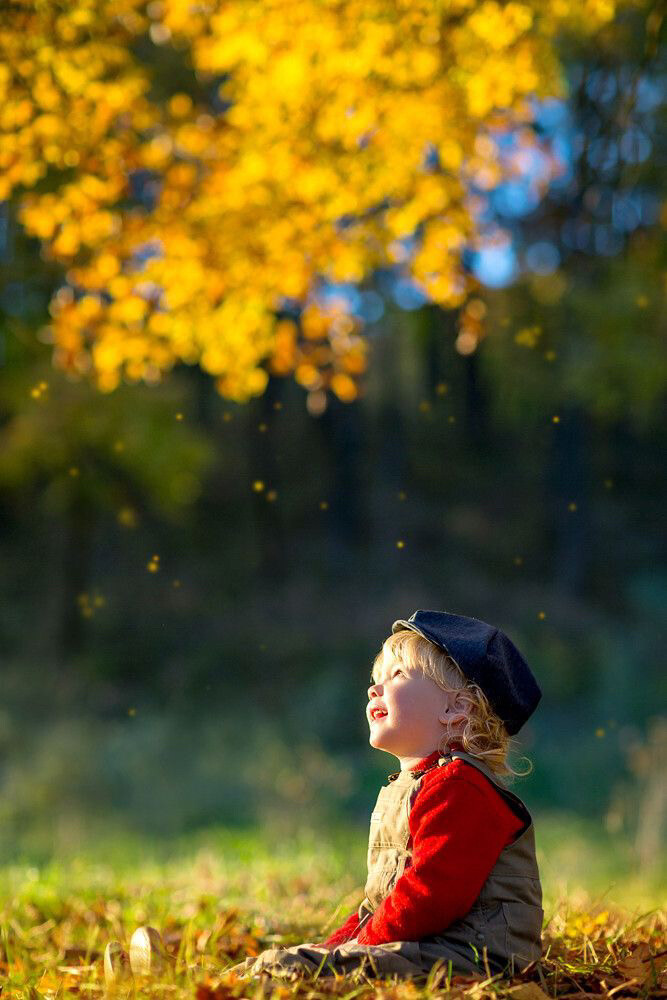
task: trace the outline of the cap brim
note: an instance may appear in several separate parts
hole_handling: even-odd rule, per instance
[[[421,630],[412,622],[404,620],[396,620],[392,626],[392,634],[402,630],[412,630],[426,638]]]
[[[435,640],[411,621],[399,619],[392,624],[392,634],[402,630],[411,630],[423,637],[423,638],[437,646],[453,659],[458,667],[457,662],[449,651],[444,642]]]

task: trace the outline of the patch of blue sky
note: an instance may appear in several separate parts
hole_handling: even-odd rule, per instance
[[[637,85],[635,97],[635,107],[642,113],[650,112],[662,104],[665,99],[667,76],[653,80],[643,75],[639,80]]]
[[[527,214],[534,210],[539,203],[540,197],[528,179],[522,178],[503,183],[497,186],[491,194],[491,200],[494,210],[499,214],[506,217],[517,218]]]
[[[550,158],[541,150],[537,147],[526,149],[521,151],[521,165],[525,176],[529,178],[531,182],[546,181],[551,177],[551,167]]]
[[[277,306],[278,311],[291,314],[297,316],[301,309],[301,302],[294,298],[287,296],[280,296]]]
[[[334,283],[324,282],[317,291],[317,297],[325,306],[331,304],[342,301],[349,312],[358,312],[361,305],[361,293],[357,286],[351,283]]]
[[[511,151],[516,145],[516,136],[513,130],[505,129],[491,129],[493,140],[501,154]]]
[[[152,281],[142,281],[135,286],[135,290],[139,296],[143,297],[147,301],[155,300],[156,301],[160,300],[164,292],[164,287]],[[160,301],[160,305],[162,306],[162,301]]]
[[[558,159],[562,168],[562,172],[552,179],[550,186],[556,189],[566,187],[571,181],[574,175],[573,166],[573,146],[571,137],[567,132],[562,132],[555,135],[551,142],[552,150],[554,154]]]
[[[318,289],[317,298],[325,307],[336,302],[343,303],[345,309],[352,315],[358,315],[366,324],[371,324],[380,320],[384,314],[385,308],[382,295],[371,289],[362,290],[352,283],[335,283],[323,282]],[[389,289],[393,290],[396,280],[392,273]]]
[[[543,132],[552,133],[559,131],[567,124],[569,117],[569,113],[567,105],[565,101],[555,98],[547,98],[543,99],[533,98],[531,104],[534,111],[536,123]]]
[[[515,251],[512,245],[508,243],[507,245],[485,247],[475,253],[472,259],[472,270],[476,277],[487,286],[494,288],[506,287],[516,278],[518,271],[518,265]]]
[[[403,259],[408,260],[413,256],[417,248],[417,241],[416,237],[414,234],[402,237],[394,241],[398,246],[404,250],[405,255]]]
[[[427,142],[424,147],[421,169],[426,170],[436,170],[440,165],[439,153],[436,146],[432,142]]]
[[[133,250],[133,260],[138,263],[143,264],[150,259],[164,257],[164,243],[159,239],[155,239],[139,245]]]
[[[618,163],[619,153],[616,141],[605,136],[602,136],[592,140],[588,148],[587,157],[589,164],[596,170],[603,174],[611,172],[615,170]]]
[[[429,301],[428,296],[424,295],[414,282],[410,279],[405,277],[399,277],[395,282],[392,289],[392,296],[399,307],[405,310],[416,310]]]
[[[590,99],[597,102],[608,103],[616,96],[618,88],[617,80],[614,71],[601,68],[588,73],[585,86],[588,95]]]
[[[611,220],[614,228],[621,231],[631,231],[638,227],[642,220],[642,198],[640,193],[635,191],[618,191],[613,193],[611,212]]]
[[[379,321],[384,314],[385,310],[383,299],[378,293],[372,290],[366,290],[361,292],[360,297],[360,304],[357,311],[358,313],[366,323],[371,324]]]
[[[619,149],[621,157],[627,162],[633,164],[643,163],[649,156],[652,150],[652,143],[648,135],[642,129],[635,125],[631,125],[628,129],[625,130],[619,142]]]

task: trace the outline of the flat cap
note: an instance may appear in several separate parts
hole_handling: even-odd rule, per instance
[[[543,694],[533,674],[518,649],[500,629],[475,618],[444,612],[417,610],[407,620],[399,619],[392,624],[392,633],[407,629],[416,632],[442,649],[454,659],[467,679],[477,684],[487,697],[492,708],[501,719],[510,735],[516,734],[535,710]]]

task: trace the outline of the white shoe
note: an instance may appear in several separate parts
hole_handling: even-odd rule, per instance
[[[115,940],[109,942],[106,946],[104,954],[104,974],[107,987],[112,987],[132,979],[132,974],[129,957],[126,951],[122,947],[119,941]]]
[[[155,928],[148,926],[139,926],[133,934],[130,943],[129,959],[132,973],[137,977],[159,975],[173,965],[173,960],[166,950],[164,943],[160,934]]]

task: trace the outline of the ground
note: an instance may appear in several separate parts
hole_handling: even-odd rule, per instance
[[[573,999],[586,996],[622,998],[667,997],[667,909],[663,865],[643,873],[636,872],[628,844],[611,841],[591,826],[553,815],[542,820],[537,851],[545,890],[544,958],[541,970],[533,969],[511,981],[446,978],[420,988],[410,983],[352,984],[344,979],[292,985],[243,983],[224,973],[230,965],[265,948],[307,940],[322,940],[357,904],[361,895],[365,846],[357,831],[341,830],[326,834],[309,831],[212,831],[169,844],[118,835],[39,865],[26,859],[0,867],[0,985],[3,1000],[9,996],[28,1000],[105,995],[102,955],[107,942],[116,938],[126,946],[136,925],[150,924],[161,930],[174,967],[153,982],[129,986],[130,996],[205,1000],[273,994],[276,998],[379,995],[383,1000],[439,995],[544,1000],[544,996]]]

